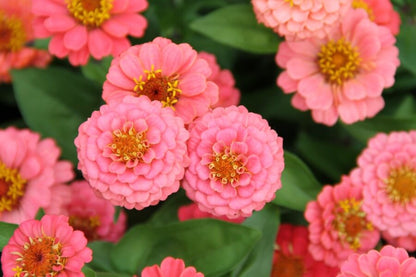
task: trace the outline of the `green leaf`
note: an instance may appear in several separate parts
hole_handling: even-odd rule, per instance
[[[276,197],[273,201],[275,204],[299,211],[304,211],[306,204],[310,201],[315,199],[322,187],[320,183],[316,179],[310,170],[303,161],[293,154],[292,154],[285,150],[284,156],[285,164],[285,168],[282,174],[281,181],[282,179],[282,188],[276,192]]]
[[[91,268],[87,266],[82,267],[82,271],[85,275],[85,277],[131,277],[131,275],[119,273],[109,272],[103,272],[95,271]]]
[[[239,49],[254,53],[264,54],[269,53],[276,53],[279,41],[279,37],[273,31],[258,23],[255,17],[252,6],[249,4],[237,4],[235,5],[230,5],[210,13],[209,14],[194,21],[190,25],[191,29],[219,42]]]
[[[404,21],[401,26],[400,32],[397,37],[397,45],[399,49],[399,58],[402,65],[404,67],[410,71],[416,76],[416,40],[414,39],[416,36],[416,26],[414,22]]]
[[[0,252],[1,252],[4,246],[7,245],[16,228],[19,226],[15,224],[6,223],[4,222],[0,222]]]
[[[62,158],[70,160],[75,164],[77,163],[76,149],[74,145],[74,139],[78,132],[78,128],[81,123],[87,120],[93,110],[98,108],[101,102],[101,87],[84,78],[78,74],[60,67],[55,67],[51,66],[46,69],[41,69],[31,68],[12,71],[14,89],[19,108],[27,125],[33,130],[39,132],[45,137],[51,137],[55,139],[62,150]]]
[[[137,225],[129,230],[111,252],[111,257],[118,271],[131,274],[136,274],[142,270],[145,266],[149,266],[160,263],[165,257],[170,256],[184,259],[186,266],[192,265],[199,271],[205,274],[206,277],[219,275],[228,272],[242,260],[250,251],[261,236],[259,231],[248,227],[218,220],[212,219],[195,219],[161,226],[143,225]]]
[[[87,64],[81,67],[82,72],[85,77],[96,82],[100,85],[102,86],[105,80],[106,80],[106,76],[112,60],[112,57],[106,57],[99,61],[95,60],[92,60]]]
[[[104,271],[111,272],[115,271],[115,270],[110,257],[110,253],[113,251],[114,245],[113,243],[102,241],[93,241],[88,244],[88,247],[92,249],[93,253],[93,259],[89,264],[89,266],[93,269],[97,271]]]
[[[38,210],[36,214],[35,219],[40,220],[45,214],[45,212],[43,208],[42,208],[38,209]]]

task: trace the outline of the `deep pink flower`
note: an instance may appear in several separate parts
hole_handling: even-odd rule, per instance
[[[387,28],[379,26],[370,21],[365,11],[361,9],[351,9],[345,16],[339,26],[327,37],[323,39],[311,39],[293,42],[287,41],[280,44],[276,59],[277,64],[286,70],[278,76],[277,83],[285,93],[295,93],[291,103],[294,107],[303,111],[311,110],[313,119],[317,122],[329,125],[334,125],[339,117],[343,122],[350,124],[376,115],[384,106],[384,101],[381,95],[384,88],[391,87],[394,83],[394,74],[399,64],[398,49],[394,46],[395,38]]]
[[[390,245],[386,245],[379,251],[371,250],[367,253],[359,255],[360,254],[355,253],[349,256],[347,261],[342,264],[340,273],[336,277],[412,277],[416,277],[416,259],[408,256],[408,253],[402,248],[396,248]]]
[[[180,221],[191,220],[189,219],[208,218],[212,218],[227,221],[238,224],[243,222],[245,218],[244,217],[240,217],[231,219],[225,216],[222,216],[218,217],[212,214],[212,213],[201,211],[196,203],[192,203],[190,204],[181,206],[178,210],[178,217]]]
[[[367,215],[362,208],[363,203],[362,188],[352,184],[349,177],[343,176],[341,182],[334,186],[326,185],[319,194],[316,201],[312,201],[308,203],[305,211],[305,217],[309,224],[308,228],[310,241],[309,250],[314,259],[322,261],[331,266],[339,266],[352,252],[363,253],[375,247],[379,240],[380,236],[379,231],[375,229],[367,219]]]
[[[49,52],[60,58],[69,57],[69,60],[72,65],[85,65],[88,61],[90,55],[96,59],[101,59],[106,56],[111,55],[116,56],[129,47],[131,43],[126,36],[142,37],[147,26],[147,21],[139,12],[146,10],[148,5],[147,0],[45,0],[37,0],[33,2],[32,12],[35,15],[34,28],[36,38],[43,38],[52,37],[49,46]]]
[[[104,84],[102,97],[108,103],[115,100],[119,100],[128,95],[138,96],[145,95],[151,99],[160,101],[164,107],[172,107],[179,116],[184,120],[185,124],[190,123],[195,117],[203,115],[214,104],[218,101],[218,87],[208,79],[211,74],[211,70],[205,60],[197,57],[197,52],[187,43],[176,44],[168,39],[159,37],[150,42],[131,47],[113,60],[107,75],[107,79]]]
[[[256,17],[259,22],[272,29],[278,34],[285,37],[290,40],[299,39],[303,39],[311,37],[317,37],[321,38],[331,31],[332,27],[340,21],[342,17],[350,7],[351,0],[263,0],[251,0]]]
[[[280,177],[284,167],[282,139],[277,134],[259,114],[251,113],[243,106],[230,106],[225,108],[219,107],[197,119],[189,126],[190,136],[188,143],[188,150],[191,163],[185,174],[183,185],[188,197],[198,204],[199,208],[203,211],[209,212],[217,216],[225,215],[230,218],[247,217],[251,215],[253,211],[262,209],[264,205],[275,197],[275,193],[281,186]]]
[[[16,230],[6,246],[3,249],[1,260],[3,273],[5,277],[28,276],[84,276],[81,270],[84,264],[92,261],[92,253],[91,249],[87,247],[87,240],[81,231],[74,231],[72,227],[68,224],[68,217],[60,215],[44,215],[40,221],[32,219],[22,222]]]
[[[154,205],[179,189],[179,181],[184,177],[184,168],[190,163],[186,150],[186,142],[189,135],[181,118],[175,116],[171,109],[163,108],[161,103],[157,101],[151,101],[146,97],[139,97],[127,96],[120,102],[116,101],[102,106],[99,111],[94,111],[89,119],[79,126],[79,133],[75,141],[78,153],[79,162],[78,167],[82,172],[85,178],[96,191],[115,205],[123,206],[129,209],[135,208],[139,210],[151,205]]]
[[[21,130],[11,127],[0,131],[0,220],[12,223],[19,223],[25,220],[34,218],[39,208],[45,208],[55,201],[60,201],[55,199],[52,190],[54,186],[71,180],[74,176],[71,163],[67,161],[58,161],[60,154],[60,150],[52,138],[41,139],[40,135],[27,129]]]
[[[161,263],[161,265],[155,265],[144,268],[141,273],[141,277],[204,277],[204,274],[197,272],[195,268],[191,266],[185,268],[185,262],[181,259],[176,259],[172,257],[166,257]]]

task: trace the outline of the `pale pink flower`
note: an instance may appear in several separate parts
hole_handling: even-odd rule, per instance
[[[317,276],[334,277],[339,272],[339,268],[335,267],[331,267],[320,261],[314,260],[308,249],[309,243],[307,226],[297,226],[284,223],[279,226],[276,242],[274,248],[273,263],[271,277],[313,277]]]
[[[197,57],[197,52],[187,43],[176,44],[165,38],[159,37],[150,42],[131,47],[116,58],[112,62],[107,75],[107,80],[104,82],[102,98],[108,103],[112,101],[118,101],[127,95],[139,96],[144,95],[151,99],[160,101],[164,107],[170,107],[184,120],[185,124],[190,123],[195,117],[203,115],[214,104],[218,101],[218,86],[207,80],[211,74],[211,70],[207,62],[203,59]]]
[[[361,188],[352,184],[349,176],[342,176],[341,182],[334,186],[326,185],[319,194],[316,201],[312,201],[307,204],[305,212],[305,217],[309,224],[308,228],[310,241],[309,250],[314,259],[321,261],[331,266],[338,266],[352,253],[363,253],[375,247],[379,240],[380,236],[379,231],[375,229],[367,219],[367,215],[362,208],[363,203],[362,190]]]
[[[380,251],[372,250],[360,255],[356,253],[350,255],[346,261],[342,264],[340,273],[336,277],[416,277],[416,259],[412,257],[409,257],[408,253],[402,248],[396,248],[390,245],[385,245]]]
[[[60,58],[68,56],[69,62],[73,65],[85,65],[88,61],[90,55],[94,58],[99,60],[108,55],[117,56],[131,45],[127,37],[129,35],[136,37],[142,37],[147,26],[147,20],[139,13],[147,9],[148,5],[147,0],[97,0],[93,1],[87,0],[37,0],[33,2],[32,12],[36,16],[33,25],[36,38],[43,38],[52,37],[49,46],[49,52]]]
[[[226,221],[239,224],[243,222],[245,218],[244,217],[240,217],[231,219],[225,216],[221,216],[219,217],[212,214],[212,213],[201,211],[196,203],[192,203],[190,204],[181,206],[178,210],[178,217],[180,221],[191,220],[189,219],[208,218],[212,218]]]
[[[317,37],[321,38],[331,31],[332,27],[340,21],[342,17],[350,7],[352,0],[251,0],[256,17],[258,22],[262,23],[267,27],[271,28],[278,34],[285,37],[289,40],[310,38],[311,37]]]
[[[277,83],[285,93],[295,93],[291,103],[294,107],[303,111],[311,110],[314,121],[328,125],[334,125],[339,117],[345,123],[349,124],[375,116],[384,106],[384,101],[381,95],[384,88],[390,87],[395,83],[394,75],[399,64],[398,49],[394,46],[395,38],[388,29],[371,22],[364,10],[360,9],[351,9],[345,16],[339,26],[334,28],[333,32],[327,37],[323,39],[311,39],[293,42],[287,41],[280,44],[276,59],[277,64],[286,70],[278,76]]]
[[[46,208],[55,201],[60,201],[59,199],[55,199],[51,189],[55,186],[70,181],[74,176],[72,165],[69,161],[58,161],[61,151],[52,138],[41,139],[40,135],[27,129],[21,130],[11,127],[0,131],[0,220],[12,223],[19,223],[25,220],[33,219],[40,208]]]
[[[40,221],[32,219],[22,222],[16,230],[6,246],[3,249],[1,260],[3,273],[5,277],[27,276],[55,276],[59,277],[68,276],[84,276],[81,270],[84,264],[92,261],[92,253],[91,249],[87,247],[87,240],[81,231],[74,231],[72,227],[68,224],[68,217],[61,215],[44,215]]]
[[[35,49],[35,48],[27,46],[33,39],[32,21],[33,17],[31,13],[32,0],[17,0],[13,1],[5,0],[0,0],[0,77],[0,82],[11,82],[11,78],[10,71],[13,69],[20,69],[31,66],[40,67],[45,67],[49,64],[51,57],[47,51]]]
[[[150,100],[146,97],[139,97],[127,96],[121,101],[113,102],[107,105],[102,105],[99,111],[94,111],[89,119],[80,125],[78,135],[75,140],[79,162],[78,167],[82,172],[85,178],[94,189],[98,193],[104,198],[110,200],[113,205],[123,206],[129,209],[135,208],[139,210],[149,206],[154,205],[179,189],[179,183],[184,175],[184,168],[190,163],[186,150],[186,142],[189,136],[182,119],[174,115],[171,109],[163,108],[160,102]]]
[[[191,266],[185,267],[185,263],[182,259],[170,257],[167,257],[162,261],[160,266],[158,265],[149,266],[144,268],[141,273],[141,277],[204,277],[204,274],[196,271],[195,267]]]
[[[395,11],[392,4],[390,0],[352,0],[352,8],[360,8],[364,9],[367,13],[370,19],[379,25],[389,28],[393,35],[397,35],[400,29],[401,19],[399,13]]]
[[[393,237],[387,232],[382,232],[381,236],[382,234],[383,239],[385,239],[387,243],[395,247],[400,247],[412,252],[416,251],[416,235],[412,235],[397,237]]]
[[[275,193],[281,186],[280,178],[284,167],[283,152],[283,140],[268,124],[259,114],[251,113],[243,106],[230,106],[225,108],[219,107],[197,119],[189,126],[190,136],[188,143],[188,151],[191,163],[185,174],[185,178],[182,184],[189,198],[196,202],[201,210],[212,213],[216,216],[226,216],[230,218],[247,217],[251,215],[253,211],[262,209],[266,203],[274,199]]]
[[[232,105],[238,105],[241,97],[241,93],[235,86],[235,81],[231,71],[226,69],[221,69],[217,62],[215,55],[205,52],[199,52],[198,57],[206,60],[212,72],[208,80],[214,82],[218,87],[219,93],[218,102],[212,106],[213,108],[218,107],[226,107]]]

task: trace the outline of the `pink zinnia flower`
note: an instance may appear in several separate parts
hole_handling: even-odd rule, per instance
[[[75,140],[79,161],[78,167],[92,187],[104,198],[110,200],[112,204],[123,206],[129,209],[135,208],[139,210],[149,206],[154,205],[179,189],[179,181],[184,177],[184,168],[190,163],[186,150],[186,142],[189,135],[181,118],[175,116],[171,109],[162,108],[162,104],[157,101],[151,101],[146,97],[139,97],[127,96],[120,102],[115,102],[101,106],[100,111],[94,111],[89,119],[80,125],[78,135]]]
[[[203,59],[197,57],[197,53],[188,43],[175,44],[169,39],[158,37],[151,42],[134,46],[129,49],[113,60],[107,75],[107,79],[104,84],[102,97],[108,103],[115,100],[119,100],[128,95],[140,96],[145,95],[151,99],[160,101],[164,107],[171,107],[184,120],[185,124],[190,123],[195,117],[203,115],[214,104],[218,101],[218,87],[212,82],[207,80],[211,75],[211,70],[207,62]]]
[[[5,0],[0,0],[0,77],[0,82],[11,82],[10,70],[15,69],[19,69],[32,66],[39,67],[45,67],[49,64],[51,57],[47,51],[39,50],[25,45],[33,40],[32,19],[31,9],[32,1],[30,0],[17,0],[13,1]]]
[[[55,199],[52,190],[54,186],[71,180],[74,176],[71,163],[67,161],[58,161],[60,154],[60,150],[52,138],[41,139],[40,135],[27,129],[21,130],[11,127],[0,131],[0,220],[12,223],[19,223],[25,220],[34,218],[39,208],[45,208],[55,201],[60,201]]]
[[[188,143],[188,150],[191,163],[185,174],[183,185],[188,197],[198,204],[200,209],[211,213],[217,216],[226,216],[230,218],[247,217],[251,215],[253,210],[261,210],[266,203],[274,199],[275,193],[281,186],[280,178],[284,167],[283,152],[283,140],[268,124],[259,114],[251,113],[243,106],[230,106],[225,108],[219,107],[197,119],[189,126],[190,136]]]
[[[213,108],[218,107],[226,107],[232,105],[238,105],[241,97],[240,91],[235,87],[235,81],[233,76],[230,70],[225,69],[221,70],[221,69],[217,62],[215,55],[205,52],[199,52],[198,57],[206,60],[212,72],[208,80],[214,82],[218,86],[219,94],[218,102],[212,106]]]
[[[272,29],[278,34],[285,37],[290,40],[313,37],[323,38],[341,18],[350,7],[351,0],[310,0],[306,1],[302,0],[251,0],[256,17],[259,22]]]
[[[331,267],[320,261],[315,261],[310,253],[309,254],[308,247],[309,243],[307,226],[296,226],[289,224],[281,224],[278,231],[273,259],[273,264],[271,276],[274,277],[313,277],[317,276],[334,277],[339,272],[339,268],[335,267]]]
[[[384,88],[394,85],[394,74],[399,64],[398,49],[394,46],[395,38],[387,28],[379,26],[369,20],[365,11],[361,9],[351,9],[345,16],[339,26],[327,37],[321,40],[311,39],[293,42],[287,41],[280,44],[276,59],[277,64],[285,69],[277,79],[277,83],[285,93],[295,93],[291,103],[294,107],[303,111],[311,110],[313,119],[317,122],[329,125],[334,125],[339,117],[343,122],[350,124],[376,115],[384,106],[384,101],[381,95]]]
[[[380,236],[379,231],[373,228],[362,208],[363,203],[362,190],[361,188],[352,184],[349,177],[343,176],[341,182],[334,186],[326,185],[319,194],[316,201],[312,201],[308,203],[305,211],[305,217],[309,224],[308,228],[310,241],[309,250],[314,259],[322,261],[331,266],[339,266],[352,252],[363,253],[375,247],[379,240]]]
[[[69,57],[69,60],[72,65],[85,65],[88,61],[90,55],[96,59],[101,59],[106,56],[111,55],[116,56],[130,46],[130,42],[126,36],[142,37],[147,26],[147,21],[142,15],[137,13],[144,11],[148,5],[147,0],[94,0],[37,0],[33,2],[33,7],[32,11],[36,18],[33,24],[36,38],[43,38],[52,37],[49,46],[49,52],[60,58]]]
[[[226,221],[239,224],[243,222],[245,218],[244,217],[240,217],[231,219],[225,216],[221,216],[219,217],[212,214],[212,213],[201,211],[196,203],[192,203],[190,204],[181,206],[178,210],[178,217],[180,221],[191,220],[189,219],[208,218],[212,218]]]
[[[68,224],[68,217],[60,215],[45,215],[40,221],[32,219],[24,222],[17,228],[7,244],[3,249],[1,260],[3,273],[5,277],[21,276],[84,276],[81,270],[84,264],[92,261],[92,253],[91,249],[87,247],[87,240],[81,231],[74,231],[72,227]]]
[[[371,250],[367,253],[359,255],[355,253],[348,257],[348,260],[343,263],[341,267],[341,270],[337,277],[410,277],[416,277],[416,259],[412,257],[409,257],[408,253],[402,248],[396,248],[390,245],[386,245],[379,251]]]
[[[393,35],[397,35],[400,29],[401,19],[399,13],[395,11],[392,4],[390,0],[352,0],[352,8],[360,8],[364,9],[367,13],[370,19],[380,26],[384,26],[390,29]]]
[[[196,271],[195,267],[190,266],[185,268],[185,264],[182,259],[178,259],[171,257],[166,257],[161,263],[161,265],[155,265],[144,268],[141,273],[141,277],[204,277],[204,274]]]
[[[387,232],[382,232],[382,236],[387,242],[389,244],[395,247],[400,247],[412,252],[416,251],[416,235],[412,235],[397,237],[393,237]]]

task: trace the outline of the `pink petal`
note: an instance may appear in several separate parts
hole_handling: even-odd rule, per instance
[[[112,41],[110,37],[104,32],[100,29],[95,29],[90,31],[88,41],[88,46],[92,56],[97,59],[101,59],[106,56],[110,55],[112,48]]]
[[[63,15],[59,14],[57,15],[53,15],[47,18],[44,22],[44,24],[47,30],[51,32],[64,32],[74,27],[77,23],[73,17],[67,15]]]
[[[78,51],[79,50],[85,46],[87,42],[88,33],[87,28],[83,25],[78,25],[72,29],[65,34],[64,37],[64,46],[70,50]]]

